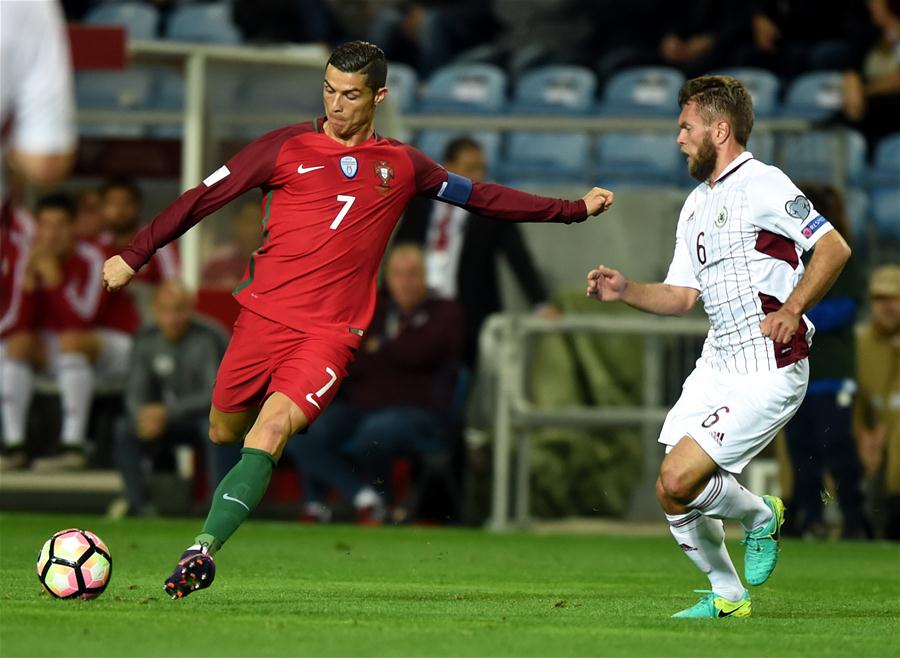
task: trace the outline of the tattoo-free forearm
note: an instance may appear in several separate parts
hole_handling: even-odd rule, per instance
[[[799,316],[821,300],[837,279],[850,256],[851,252],[850,248],[837,231],[831,231],[821,238],[815,246],[812,257],[802,279],[785,302],[784,307]]]

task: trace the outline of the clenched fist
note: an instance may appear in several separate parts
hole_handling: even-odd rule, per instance
[[[135,274],[135,272],[124,260],[121,256],[117,255],[110,258],[104,263],[103,270],[103,282],[104,286],[108,291],[113,292],[127,285]]]
[[[594,187],[585,195],[581,198],[586,204],[588,216],[595,216],[609,209],[613,203],[614,199],[614,195],[611,191],[598,187]]]

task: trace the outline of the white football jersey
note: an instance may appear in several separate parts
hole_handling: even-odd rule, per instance
[[[750,152],[743,152],[725,168],[712,188],[705,182],[696,187],[684,203],[677,226],[675,252],[664,283],[698,290],[711,324],[699,362],[722,372],[744,374],[771,371],[807,357],[814,327],[805,315],[791,343],[776,343],[761,334],[759,325],[765,316],[781,307],[802,277],[804,268],[799,255],[811,249],[818,239],[833,228],[812,206],[802,193],[780,169],[755,160]]]

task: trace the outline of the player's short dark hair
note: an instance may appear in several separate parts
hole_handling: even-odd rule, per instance
[[[66,213],[70,220],[74,222],[77,212],[77,206],[72,197],[64,193],[54,193],[43,197],[38,201],[35,210],[35,216],[46,209],[61,210]]]
[[[678,97],[679,106],[683,108],[690,101],[696,102],[700,113],[707,125],[720,118],[726,119],[731,125],[736,141],[742,146],[746,146],[754,123],[752,100],[749,92],[741,82],[731,76],[711,75],[688,79],[681,87]]]
[[[447,143],[443,153],[443,162],[451,162],[455,161],[461,152],[471,149],[482,151],[481,145],[474,139],[468,136],[459,136]]]
[[[831,185],[813,182],[801,182],[797,185],[819,214],[829,221],[843,238],[849,243],[851,240],[850,221],[847,215],[845,202],[842,193],[835,187]],[[863,218],[856,218],[858,222]]]
[[[374,92],[385,86],[387,73],[387,62],[383,51],[376,45],[369,42],[357,40],[345,43],[337,47],[332,53],[327,63],[345,73],[360,73],[367,76],[367,85]]]
[[[129,192],[133,199],[138,203],[142,202],[143,196],[142,192],[135,179],[128,177],[121,176],[110,178],[104,182],[99,191],[101,196],[105,196],[111,189],[123,189]]]

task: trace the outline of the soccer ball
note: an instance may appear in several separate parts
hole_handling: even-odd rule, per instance
[[[45,542],[39,554],[36,569],[38,578],[45,590],[55,597],[65,599],[75,598],[90,599],[98,597],[105,589],[111,577],[112,561],[110,553],[105,543],[93,533],[87,530],[75,529],[66,529],[56,533]]]

